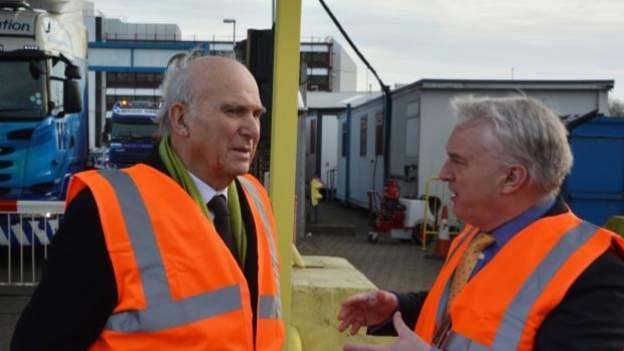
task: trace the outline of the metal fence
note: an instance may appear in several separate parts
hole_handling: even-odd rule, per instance
[[[65,205],[63,201],[17,201],[13,202],[4,202],[0,204],[0,286],[32,286],[37,284],[41,275],[42,267],[47,257],[48,247],[53,236],[58,229]]]

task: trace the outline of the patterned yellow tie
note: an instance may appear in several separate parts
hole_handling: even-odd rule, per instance
[[[467,249],[464,253],[459,264],[456,269],[453,276],[449,293],[449,297],[447,301],[447,309],[451,302],[464,287],[469,279],[475,267],[479,257],[483,250],[495,243],[495,238],[490,234],[481,232],[474,238]]]

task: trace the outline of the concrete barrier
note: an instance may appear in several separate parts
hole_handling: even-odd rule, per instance
[[[310,256],[302,256],[307,268],[293,268],[292,281],[292,325],[299,331],[303,351],[310,351],[342,350],[343,345],[347,343],[391,344],[395,338],[390,337],[374,337],[365,335],[365,329],[353,336],[342,334],[337,331],[338,322],[337,317],[341,302],[347,297],[359,292],[375,289],[377,287],[345,259],[340,257]]]

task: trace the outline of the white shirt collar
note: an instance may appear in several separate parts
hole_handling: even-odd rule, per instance
[[[202,197],[204,203],[210,202],[215,195],[223,195],[227,201],[228,197],[227,196],[227,187],[218,191],[213,188],[197,177],[190,172],[188,173],[195,184],[199,192]]]

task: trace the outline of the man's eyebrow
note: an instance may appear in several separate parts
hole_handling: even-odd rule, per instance
[[[224,102],[221,106],[222,109],[237,109],[235,110],[241,109],[245,109],[249,107],[247,105],[235,102]],[[252,110],[257,111],[261,113],[266,113],[267,109],[263,106],[258,107],[260,108],[252,108]]]
[[[224,109],[236,109],[241,107],[241,105],[237,103],[233,102],[224,102],[221,104],[221,108]]]
[[[448,151],[447,153],[449,158],[456,160],[464,160],[464,158],[460,155],[457,153]]]

